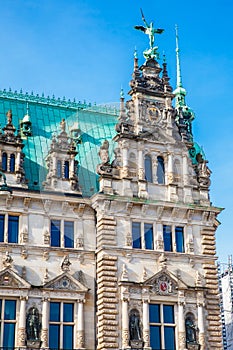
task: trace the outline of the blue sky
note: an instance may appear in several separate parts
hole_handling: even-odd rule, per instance
[[[194,133],[196,141],[203,146],[212,172],[211,199],[214,205],[226,208],[219,218],[222,223],[217,232],[217,250],[221,261],[227,261],[228,254],[233,254],[232,224],[233,210],[232,196],[233,192],[233,143],[232,139],[233,125],[233,50],[232,40],[233,34],[232,22],[233,4],[232,0],[178,1],[120,0],[116,1],[104,0],[0,0],[0,44],[1,48],[0,63],[0,89],[9,88],[31,92],[60,97],[74,98],[90,102],[105,103],[118,102],[121,85],[127,94],[133,66],[133,50],[137,47],[140,63],[143,63],[142,51],[148,47],[148,39],[140,32],[133,29],[134,25],[141,24],[140,7],[142,7],[147,21],[154,20],[155,25],[165,29],[164,33],[156,39],[161,53],[165,52],[172,84],[175,88],[175,23],[179,28],[183,84],[187,91],[186,103],[195,111]]]

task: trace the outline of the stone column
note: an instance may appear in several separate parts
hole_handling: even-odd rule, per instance
[[[204,317],[204,298],[203,293],[199,292],[197,296],[198,315],[198,320],[199,338],[200,350],[204,350],[205,348],[205,334]]]
[[[145,172],[144,167],[143,150],[143,144],[140,143],[139,145],[138,152],[138,179],[141,180],[145,180]]]
[[[27,297],[23,296],[21,297],[20,298],[20,310],[18,328],[18,332],[17,339],[18,347],[25,347],[26,345],[26,303]]]
[[[129,324],[128,307],[128,298],[123,297],[122,304],[122,349],[129,349]]]
[[[49,299],[47,298],[43,298],[42,301],[42,326],[41,335],[41,339],[42,345],[41,343],[41,348],[48,348],[48,336],[49,318]]]
[[[128,175],[128,149],[129,145],[127,141],[123,141],[122,144],[122,167],[123,167],[122,171],[122,175],[123,177],[127,177]]]
[[[173,157],[171,153],[168,154],[168,155],[167,176],[167,183],[169,184],[173,183],[174,178],[173,171]]]
[[[184,293],[183,291],[179,291],[178,300],[178,336],[179,346],[179,350],[184,350],[186,347],[186,342],[185,325],[184,310],[185,300]]]
[[[147,350],[151,349],[150,346],[150,337],[149,320],[149,300],[150,299],[147,298],[143,299],[143,333],[144,349],[148,349]]]
[[[78,350],[79,349],[84,349],[85,347],[85,336],[84,317],[84,304],[85,300],[82,299],[77,301],[77,312],[78,310],[77,317],[77,336],[76,341]]]

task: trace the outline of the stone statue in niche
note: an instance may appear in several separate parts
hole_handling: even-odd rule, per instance
[[[32,341],[38,341],[40,338],[41,324],[38,309],[34,306],[30,308],[26,319],[26,326],[27,340]]]
[[[193,315],[188,315],[186,318],[185,322],[186,336],[186,345],[188,349],[199,349],[199,345],[197,339],[197,332],[198,330],[194,322],[193,317],[194,319]]]
[[[141,340],[141,333],[140,320],[140,316],[138,310],[134,309],[130,312],[129,322],[130,340]]]

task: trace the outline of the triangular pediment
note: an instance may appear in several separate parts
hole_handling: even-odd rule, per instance
[[[44,287],[45,289],[58,290],[75,291],[81,293],[86,293],[88,290],[89,289],[85,286],[79,281],[67,272],[63,272],[62,274],[56,277],[50,281],[45,284]]]
[[[186,284],[170,272],[166,270],[168,269],[163,268],[163,269],[145,281],[144,281],[143,285],[150,286],[152,292],[158,294],[162,295],[177,294],[178,289],[187,288]]]
[[[32,286],[14,271],[10,268],[8,268],[8,267],[1,271],[0,272],[0,288],[13,288],[28,289]]]

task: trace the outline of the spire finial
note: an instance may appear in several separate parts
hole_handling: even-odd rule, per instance
[[[124,91],[122,87],[121,86],[120,94],[120,98],[123,99],[124,99]]]
[[[26,106],[26,115],[29,115],[29,105],[27,101]]]
[[[177,68],[176,66],[177,72],[177,84],[176,88],[174,92],[176,99],[176,107],[184,106],[186,105],[185,100],[186,90],[183,88],[182,83],[181,73],[180,60],[179,52],[180,52],[179,48],[178,33],[178,27],[176,24],[175,28],[176,34],[176,60]]]
[[[138,58],[136,46],[135,45],[134,54],[134,58],[137,59]]]

